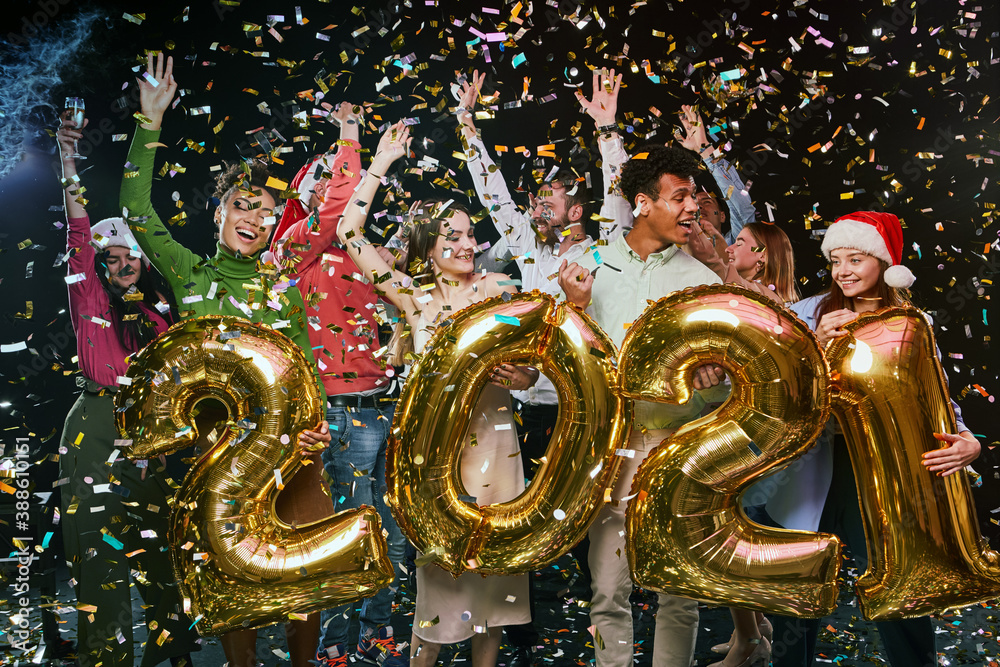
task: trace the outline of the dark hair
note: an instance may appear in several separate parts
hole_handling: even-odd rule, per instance
[[[122,347],[131,353],[137,352],[155,339],[158,334],[146,312],[138,305],[140,301],[149,309],[156,310],[162,294],[170,309],[162,314],[169,324],[178,321],[176,306],[172,291],[159,273],[147,269],[144,262],[140,262],[139,276],[132,290],[125,291],[113,285],[108,278],[109,270],[106,263],[108,250],[96,252],[95,259],[95,271],[109,300],[109,311],[106,315],[111,324]],[[125,300],[125,294],[138,293],[142,295],[141,300]]]
[[[216,186],[213,196],[219,201],[219,205],[224,204],[236,190],[249,191],[266,191],[278,202],[280,193],[265,184],[272,175],[267,166],[258,161],[246,160],[232,163],[224,163],[224,168],[222,172],[216,179]]]
[[[471,218],[471,213],[469,208],[459,202],[451,201],[447,208],[440,208],[450,200],[440,199],[427,199],[422,201],[419,210],[414,213],[412,220],[412,228],[410,232],[404,269],[408,274],[416,278],[430,273],[429,257],[441,232],[441,224],[453,216],[457,212],[464,213]]]
[[[909,290],[891,287],[885,283],[884,274],[889,264],[882,259],[876,258],[879,262],[880,270],[877,284],[880,300],[880,307],[890,307],[899,306],[911,303]],[[816,312],[816,318],[817,324],[824,314],[845,308],[853,311],[853,300],[845,296],[837,283],[831,278],[831,284],[820,303]]]
[[[579,177],[575,171],[565,168],[561,168],[552,177],[543,182],[541,189],[551,188],[554,195],[557,191],[562,194],[567,212],[574,206],[580,205],[582,209],[581,217],[578,222],[588,235],[592,231],[596,231],[596,226],[590,223],[590,215],[592,200],[592,191],[586,184],[585,179]],[[597,235],[591,234],[595,239]]]
[[[669,174],[681,178],[693,178],[701,168],[701,162],[694,153],[682,148],[651,144],[638,149],[635,155],[623,165],[621,172],[620,187],[630,206],[634,206],[637,195],[642,192],[656,200],[659,196],[659,182],[662,175]]]
[[[766,286],[773,286],[774,291],[787,303],[798,301],[800,297],[795,280],[794,257],[790,241],[786,233],[775,225],[752,221],[744,226],[758,244],[764,248],[765,258],[764,267],[753,279],[758,280]]]
[[[436,281],[429,259],[438,237],[441,233],[442,222],[459,212],[469,215],[471,224],[471,213],[469,208],[460,202],[451,201],[446,209],[441,207],[449,200],[435,198],[423,200],[418,210],[413,214],[412,225],[408,238],[406,255],[403,263],[404,271],[413,277],[416,284],[420,284],[422,277],[425,284]],[[412,333],[401,312],[388,345],[389,349],[388,362],[396,367],[408,363],[405,356],[414,350]]]

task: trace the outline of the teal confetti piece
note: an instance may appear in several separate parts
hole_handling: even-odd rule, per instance
[[[984,325],[989,326],[988,324],[987,315],[987,310],[983,309],[982,313],[983,315],[983,319]]]
[[[522,281],[518,279],[510,279],[512,280],[498,281],[497,284],[499,286],[520,286],[522,283]]]
[[[721,73],[720,78],[724,81],[728,81],[738,79],[742,77],[742,73],[740,69],[733,69]]]
[[[509,324],[515,326],[520,326],[520,322],[518,318],[512,316],[500,315],[494,315],[495,320],[500,323]]]
[[[122,550],[124,544],[113,537],[107,534],[102,534],[103,540],[109,544],[117,550]]]
[[[194,629],[197,624],[203,617],[202,615],[198,615],[194,620],[189,627],[189,630]]]
[[[722,131],[728,127],[728,123],[720,123],[722,124],[715,125],[709,128],[708,131],[709,135],[714,136]]]
[[[48,548],[50,541],[54,534],[53,532],[47,532],[45,536],[44,537],[42,544],[42,548]]]
[[[602,260],[599,252],[595,249],[593,253],[594,259],[595,257],[595,261],[598,265],[602,264]]]
[[[512,62],[513,67],[516,68],[520,65],[526,62],[526,57],[522,52],[513,57]]]

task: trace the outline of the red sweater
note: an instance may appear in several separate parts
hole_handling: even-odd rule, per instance
[[[328,395],[362,392],[389,385],[384,358],[377,359],[372,355],[380,349],[375,311],[378,300],[372,284],[364,278],[345,250],[334,246],[338,242],[337,227],[360,179],[361,165],[357,141],[348,146],[340,145],[330,170],[333,175],[325,192],[325,201],[317,208],[317,214],[303,215],[304,208],[297,202],[291,200],[272,241],[272,252],[282,269],[297,278],[297,285],[306,304],[307,329],[321,379]],[[295,180],[300,181],[303,173],[311,168],[307,164]]]

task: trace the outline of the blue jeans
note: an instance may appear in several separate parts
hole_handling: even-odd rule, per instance
[[[328,409],[327,416],[331,431],[331,444],[321,453],[324,466],[332,481],[331,494],[337,511],[368,505],[376,508],[381,519],[382,527],[387,533],[388,555],[393,567],[395,576],[391,585],[361,602],[360,613],[360,630],[362,636],[390,623],[392,603],[400,582],[400,563],[404,561],[406,541],[384,500],[386,491],[385,462],[387,443],[394,413],[395,402],[387,402],[380,408],[350,408],[336,407]],[[346,645],[351,616],[356,607],[356,602],[321,612],[322,631],[319,650],[338,644]]]

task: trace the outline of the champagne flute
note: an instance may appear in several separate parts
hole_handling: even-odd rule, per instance
[[[76,124],[75,131],[82,131],[85,118],[85,104],[83,98],[75,97],[66,97],[64,108],[70,114],[69,118]],[[66,156],[77,159],[88,159],[79,153],[78,146],[78,142],[74,140],[74,153]]]

